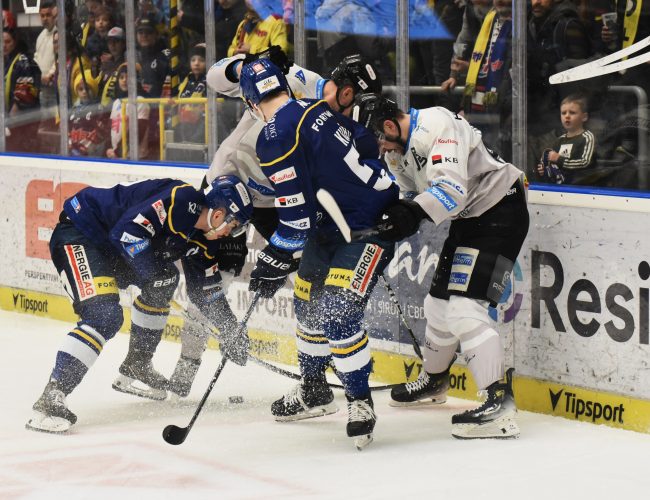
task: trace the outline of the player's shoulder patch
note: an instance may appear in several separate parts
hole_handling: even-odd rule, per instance
[[[293,75],[301,82],[304,86],[306,83],[306,78],[303,70],[302,69],[298,71]]]

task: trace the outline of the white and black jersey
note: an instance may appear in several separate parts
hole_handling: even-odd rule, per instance
[[[442,107],[434,107],[421,110],[410,109],[410,130],[404,155],[386,154],[386,161],[403,192],[413,191],[420,193],[415,198],[436,225],[447,219],[477,217],[495,205],[506,195],[513,185],[524,174],[513,165],[503,160],[486,148],[482,141],[481,134],[462,117]]]

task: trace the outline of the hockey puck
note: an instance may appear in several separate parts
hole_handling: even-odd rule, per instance
[[[244,402],[244,400],[243,396],[230,396],[229,399],[229,403],[234,404],[239,404]]]

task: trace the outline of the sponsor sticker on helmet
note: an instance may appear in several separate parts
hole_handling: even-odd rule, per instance
[[[238,191],[239,195],[242,200],[243,204],[246,205],[250,204],[250,198],[246,188],[245,187],[242,183],[238,183],[234,185],[237,191]]]
[[[260,74],[266,71],[266,69],[263,64],[262,64],[258,62],[258,63],[253,64],[252,68],[253,70],[256,74]]]
[[[280,88],[281,86],[277,76],[274,75],[270,77],[255,83],[259,93],[265,93],[272,90],[276,88]]]
[[[231,213],[235,213],[239,212],[239,207],[233,202],[232,202],[229,207],[229,209]]]
[[[372,80],[376,80],[377,78],[373,68],[372,65],[366,63],[365,68],[368,74]]]

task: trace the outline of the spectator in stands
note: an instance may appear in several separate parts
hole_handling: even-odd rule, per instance
[[[98,81],[92,74],[91,70],[86,70],[83,79],[81,74],[77,75],[73,85],[78,98],[70,112],[69,119],[69,138],[68,142],[69,154],[73,156],[85,156],[100,157],[104,156],[110,132],[110,128],[105,114],[98,101]]]
[[[108,33],[114,25],[113,15],[109,10],[103,7],[96,10],[95,13],[94,32],[89,37],[86,46],[87,55],[91,60],[95,59],[99,60],[102,54],[108,53]]]
[[[43,0],[40,5],[39,11],[40,21],[43,28],[39,34],[36,43],[34,55],[34,60],[38,66],[41,74],[40,91],[40,101],[42,108],[47,109],[53,108],[57,106],[56,97],[55,80],[54,78],[56,70],[55,64],[56,60],[53,43],[54,29],[56,25],[57,9],[55,0]]]
[[[181,83],[179,87],[179,98],[200,97],[207,97],[206,74],[206,53],[205,44],[199,44],[192,48],[190,55],[190,65],[191,71]],[[177,140],[185,142],[200,143],[205,144],[205,106],[202,104],[185,104],[180,106],[179,126]]]
[[[561,98],[571,93],[580,85],[575,86],[569,85],[553,86],[548,82],[549,77],[560,69],[567,69],[561,64],[566,64],[567,60],[573,60],[573,64],[578,64],[588,58],[591,52],[588,34],[579,18],[576,7],[570,0],[531,0],[531,17],[528,24],[528,39],[527,48],[528,64],[527,68],[528,106],[527,116],[528,120],[528,142],[529,146],[527,168],[531,169],[536,164],[547,144],[552,143],[557,137],[552,124],[556,123],[556,111],[560,106]]]
[[[248,9],[244,18],[239,25],[230,45],[227,55],[232,56],[236,54],[258,53],[263,51],[273,45],[279,45],[286,53],[289,48],[286,25],[283,20],[281,15],[274,13],[270,13],[263,18],[255,9],[258,3],[262,7],[260,0],[244,0]]]
[[[138,20],[136,24],[136,34],[138,62],[141,66],[142,70],[142,84],[143,90],[147,96],[156,98],[161,97],[170,97],[169,85],[171,76],[170,59],[170,50],[166,47],[164,42],[160,38],[156,26],[155,20],[149,17],[143,17]]]
[[[112,105],[110,117],[111,129],[111,142],[110,146],[106,151],[107,158],[118,158],[125,157],[125,147],[128,147],[128,139],[126,146],[122,140],[122,132],[123,128],[122,117],[122,100],[128,97],[127,79],[127,64],[123,63],[118,69],[117,74],[117,84],[115,88],[115,92],[116,98]],[[148,105],[144,103],[137,103],[138,132],[138,145],[139,143],[138,156],[139,159],[147,159],[149,151],[149,142],[148,138],[150,109]],[[144,92],[141,81],[141,68],[138,63],[136,66],[137,78],[137,97],[144,97]],[[128,131],[128,119],[125,119],[124,124]]]
[[[378,30],[377,23],[378,13],[372,9],[374,2],[366,0],[354,2],[343,0],[324,0],[315,12],[315,20],[318,31],[317,36],[318,51],[323,57],[324,70],[329,72],[345,57],[351,54],[359,53],[373,61],[377,42],[376,34]]]
[[[449,76],[441,85],[443,91],[452,90],[458,85],[464,85],[466,76],[474,45],[480,31],[483,21],[493,5],[491,0],[468,0],[465,6],[462,25],[461,29],[457,36],[454,45],[453,56],[450,65],[450,71]]]
[[[89,38],[94,31],[94,24],[96,13],[99,9],[103,8],[102,0],[85,0],[84,2],[86,7],[87,15],[86,19],[81,22],[81,38],[80,42],[83,47],[85,47],[87,43]]]
[[[39,108],[39,98],[40,72],[37,65],[26,54],[26,45],[19,40],[14,30],[5,30],[3,34],[4,72],[4,91],[6,124],[5,128],[6,138],[6,147],[8,151],[38,151],[32,142],[36,137],[36,129],[28,132],[24,129],[18,130],[18,124],[14,127],[12,118]],[[34,117],[33,121],[28,126],[33,124],[37,127],[41,117]]]
[[[73,87],[73,82],[82,70],[90,69],[91,65],[90,60],[83,53],[80,58],[77,54],[79,47],[75,42],[72,32],[66,32],[66,70],[65,75],[67,84],[69,105],[72,105],[78,98],[75,90]],[[59,33],[55,28],[53,40],[55,56],[57,60],[56,67],[57,69],[55,77],[57,93],[58,95],[58,80],[59,76],[58,67],[58,47]]]
[[[416,7],[424,11],[423,21],[428,27],[432,21],[443,27],[450,35],[451,39],[439,38],[430,38],[411,41],[410,82],[416,85],[431,85],[440,86],[448,77],[453,51],[454,42],[462,27],[465,6],[456,0],[439,0],[432,4],[426,0],[416,0]],[[425,96],[412,96],[411,103],[414,108],[424,108],[436,105],[450,107],[451,103],[447,95],[438,95],[433,102],[431,95]],[[414,23],[413,15],[409,23]]]
[[[537,167],[537,173],[545,181],[559,184],[564,183],[572,184],[577,182],[576,173],[592,167],[595,162],[596,141],[591,131],[585,129],[585,125],[589,118],[587,99],[583,94],[573,94],[563,99],[560,110],[560,117],[565,133],[556,139],[552,147],[544,150],[540,162]]]
[[[246,4],[244,0],[217,0],[217,4],[215,7],[215,32],[216,38],[215,42],[216,60],[219,60],[228,56],[228,48],[235,37],[239,25],[245,17],[247,10]]]
[[[114,89],[117,76],[116,70],[125,61],[126,45],[124,30],[120,27],[116,26],[110,29],[107,36],[109,54],[102,54],[100,60],[100,82],[99,86],[100,94],[100,103],[107,107],[114,98]]]
[[[19,40],[14,30],[3,31],[4,70],[5,76],[5,112],[10,116],[15,115],[22,111],[39,107],[40,72],[37,65],[28,57],[25,44]]]

